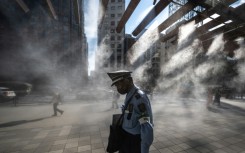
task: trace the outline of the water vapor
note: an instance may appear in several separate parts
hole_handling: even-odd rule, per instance
[[[238,74],[234,79],[233,81],[235,82],[237,87],[240,88],[244,88],[245,80],[245,42],[244,38],[239,38],[235,41],[239,44],[239,48],[235,51],[235,55],[234,58],[237,59],[237,70]]]
[[[108,35],[104,37],[102,41],[99,45],[97,50],[95,60],[96,58],[96,68],[100,69],[104,67],[104,65],[108,60],[109,58],[112,54],[113,53],[111,48],[104,42],[109,39],[109,36]]]
[[[218,53],[222,53],[223,52],[225,43],[223,39],[223,34],[221,34],[217,36],[213,41],[210,47],[209,48],[207,53],[205,54],[208,56],[214,56],[218,54]]]
[[[158,39],[159,41],[159,34],[157,30],[147,30],[128,51],[127,53],[127,57],[130,65],[134,65],[135,62],[152,46]]]
[[[199,39],[197,39],[195,34],[196,30],[195,23],[191,23],[184,25],[179,28],[178,42],[176,48],[176,52],[173,52],[171,57],[169,58],[167,62],[162,63],[160,77],[158,80],[158,84],[161,90],[172,93],[185,93],[189,92],[189,94],[195,97],[201,97],[205,96],[205,89],[207,85],[212,85],[214,86],[220,83],[220,79],[224,74],[227,66],[226,59],[226,55],[224,51],[224,47],[226,42],[223,39],[223,34],[218,35],[214,40],[206,52],[205,52]],[[200,90],[194,90],[198,88]]]

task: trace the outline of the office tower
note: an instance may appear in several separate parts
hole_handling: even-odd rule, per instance
[[[96,69],[104,68],[110,70],[112,70],[124,68],[124,63],[125,57],[124,59],[125,54],[123,50],[124,46],[125,29],[122,30],[121,33],[117,33],[116,30],[117,25],[119,22],[125,10],[125,0],[109,0],[108,3],[104,9],[101,9],[105,12],[98,11],[100,15],[104,13],[104,14],[98,26],[98,48],[97,52],[97,56],[101,56],[98,54],[105,55],[106,55],[104,59],[98,60],[96,62]],[[101,6],[103,6],[102,1],[100,1]]]

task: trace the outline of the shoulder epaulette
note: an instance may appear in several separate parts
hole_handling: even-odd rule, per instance
[[[138,90],[135,94],[136,99],[142,98],[141,97],[140,90]]]

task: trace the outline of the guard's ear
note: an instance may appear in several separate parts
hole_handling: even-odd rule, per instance
[[[129,84],[130,82],[129,78],[125,78],[124,81],[125,84]]]

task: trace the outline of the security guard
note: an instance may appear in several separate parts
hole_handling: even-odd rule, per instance
[[[112,80],[112,86],[114,85],[117,87],[117,91],[121,94],[126,94],[124,105],[128,108],[122,108],[126,110],[125,111],[123,119],[123,123],[122,127],[124,131],[121,147],[119,150],[119,153],[149,153],[149,148],[153,141],[153,119],[150,101],[149,100],[146,94],[134,85],[131,75],[132,72],[124,70],[112,72],[107,73]]]

